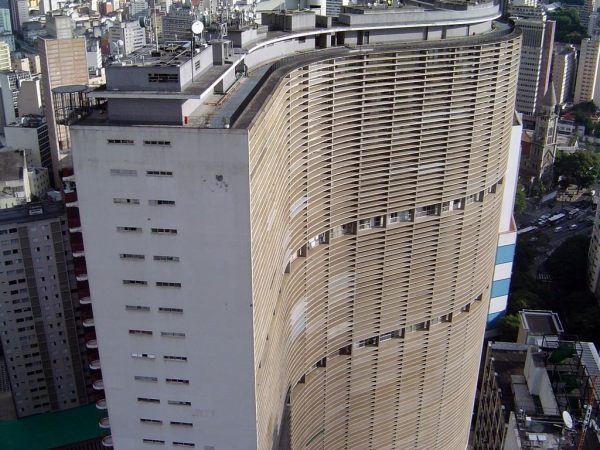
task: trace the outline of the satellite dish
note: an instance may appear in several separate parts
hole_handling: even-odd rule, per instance
[[[563,411],[562,416],[563,421],[566,427],[570,429],[572,429],[574,424],[573,421],[573,420],[569,412],[567,411]]]
[[[200,34],[203,32],[204,28],[204,26],[202,22],[200,21],[196,21],[192,23],[191,28],[192,32],[196,35]]]
[[[122,47],[124,45],[124,41],[120,39],[117,41],[117,45],[120,47]]]

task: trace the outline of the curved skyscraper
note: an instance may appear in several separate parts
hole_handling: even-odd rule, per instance
[[[171,448],[224,449],[459,449],[466,448],[483,336],[489,307],[504,194],[514,192],[514,177],[507,177],[521,36],[508,25],[493,21],[500,15],[495,3],[465,4],[435,3],[425,8],[423,3],[401,7],[343,7],[338,19],[298,11],[263,14],[261,26],[229,26],[228,37],[214,36],[209,45],[192,54],[188,48],[163,47],[109,66],[106,88],[90,95],[106,101],[107,109],[95,111],[71,128],[79,213],[104,390],[112,437],[105,442],[119,449]]]

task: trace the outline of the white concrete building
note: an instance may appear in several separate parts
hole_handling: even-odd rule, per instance
[[[580,103],[594,100],[593,101],[600,106],[600,91],[598,81],[598,73],[600,62],[600,35],[599,37],[587,38],[583,39],[581,43],[576,81],[574,95],[574,103]]]
[[[109,30],[109,42],[111,55],[117,55],[126,56],[146,45],[146,38],[145,29],[140,26],[139,21],[126,22],[116,22]]]

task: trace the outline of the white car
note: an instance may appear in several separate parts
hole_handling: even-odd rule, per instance
[[[563,228],[562,226],[558,226],[554,228],[554,232],[556,233],[560,232]]]

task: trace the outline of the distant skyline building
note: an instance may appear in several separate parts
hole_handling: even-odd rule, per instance
[[[513,115],[522,34],[508,23],[494,22],[500,7],[492,1],[473,4],[398,7],[344,7],[334,28],[316,26],[329,20],[304,11],[263,13],[263,27],[227,31],[233,50],[218,40],[195,52],[149,46],[107,67],[107,87],[87,95],[107,102],[70,127],[75,181],[69,215],[74,232],[81,232],[100,360],[90,363],[100,371],[112,436],[106,442],[119,449],[184,448],[242,450],[300,449],[466,449],[483,340],[496,280],[506,280],[506,267],[496,259],[500,234],[515,232],[510,218],[521,124]]]
[[[190,40],[192,37],[191,24],[197,20],[195,12],[189,8],[172,6],[167,14],[162,17],[162,39],[166,41],[171,40]]]
[[[61,151],[67,151],[67,146],[65,142],[59,142],[59,136],[65,133],[58,128],[63,125],[57,124],[56,112],[53,102],[53,89],[64,86],[73,85],[87,85],[89,81],[85,38],[72,36],[72,23],[69,16],[54,16],[49,19],[48,30],[54,33],[46,37],[38,39],[37,45],[42,67],[42,88],[44,109],[48,122],[48,129],[53,161],[53,182],[58,184],[59,156]]]
[[[526,3],[522,5],[513,4],[510,14],[518,28],[523,34],[516,103],[516,110],[524,114],[524,122],[530,127],[533,123],[533,119],[547,90],[550,77],[554,38],[556,22],[548,20],[545,11],[539,6],[531,7]]]
[[[556,92],[557,104],[563,104],[573,98],[573,94],[577,72],[577,49],[572,45],[566,44],[561,46],[555,46],[554,50],[552,68],[552,81]]]
[[[0,244],[2,248],[0,259],[3,269],[0,275],[4,292],[0,304],[0,313],[3,326],[0,338],[10,381],[10,386],[18,417],[71,408],[87,403],[87,391],[79,341],[77,301],[71,294],[75,281],[74,273],[68,268],[72,265],[64,206],[60,203],[41,202],[0,210]]]
[[[53,170],[51,152],[48,134],[47,122],[45,116],[26,116],[18,119],[17,122],[11,123],[4,127],[5,140],[8,147],[24,150],[27,155],[28,167],[42,167],[47,169],[50,174]]]
[[[594,101],[596,104],[600,104],[600,85],[597,81],[598,77],[598,72],[600,61],[600,36],[582,39],[580,50],[576,81],[574,95],[574,103],[578,103],[590,101]]]
[[[140,26],[139,21],[132,21],[130,22],[118,22],[108,30],[109,36],[110,51],[111,55],[117,55],[126,56],[134,51],[139,49],[146,45],[146,36],[145,29]]]
[[[0,71],[0,134],[2,134],[4,126],[14,122],[19,115],[18,105],[21,83],[26,80],[31,80],[30,72],[18,71],[20,70],[9,71]]]

